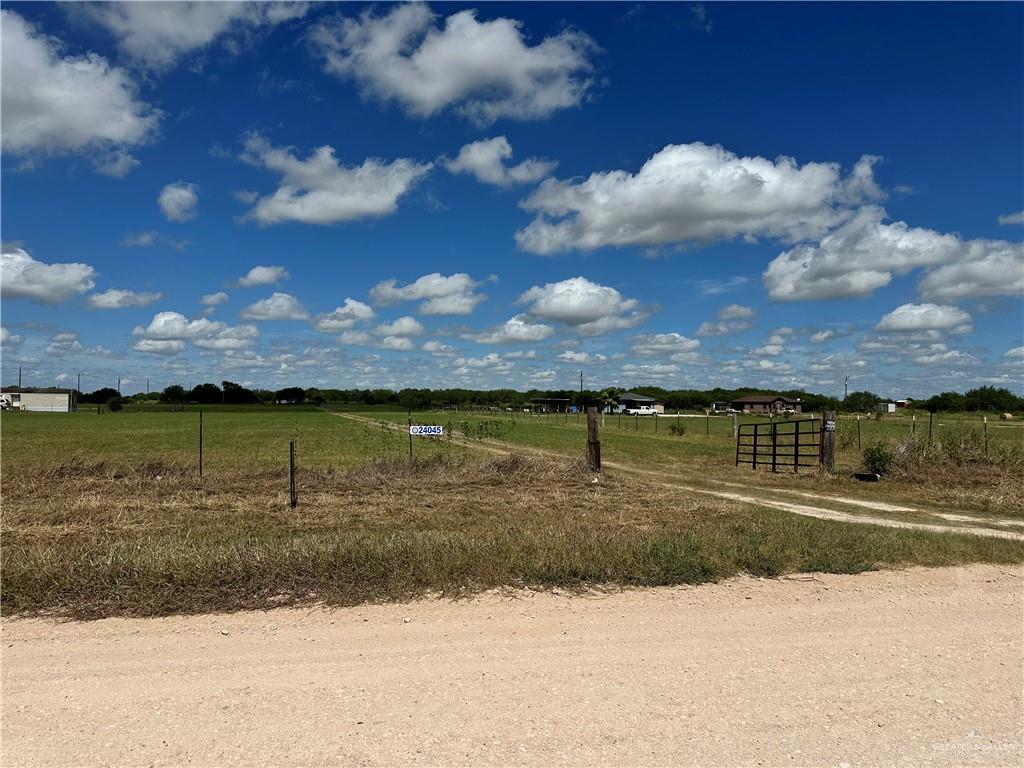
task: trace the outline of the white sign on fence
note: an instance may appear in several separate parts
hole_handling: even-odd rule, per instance
[[[410,435],[417,436],[443,436],[443,427],[439,425],[411,425],[409,428]]]

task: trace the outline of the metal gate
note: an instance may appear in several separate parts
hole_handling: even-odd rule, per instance
[[[780,467],[798,472],[800,467],[818,467],[821,462],[821,422],[818,418],[790,421],[774,421],[767,423],[742,424],[737,427],[736,464],[749,464],[754,468],[763,467],[777,473]]]

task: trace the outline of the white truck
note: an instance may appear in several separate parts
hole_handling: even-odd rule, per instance
[[[654,406],[646,405],[642,405],[631,408],[626,408],[625,413],[632,415],[655,415],[657,411]]]

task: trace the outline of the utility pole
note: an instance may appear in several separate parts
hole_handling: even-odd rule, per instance
[[[22,368],[23,367],[19,366],[18,373],[18,389],[20,390],[22,386]]]
[[[147,378],[146,383],[146,391],[147,395],[149,394],[150,390],[150,382],[149,378]]]
[[[80,395],[81,393],[81,374],[79,371],[77,374],[77,385],[76,390]]]
[[[119,396],[121,392],[121,378],[119,375],[117,382],[117,389]]]
[[[584,373],[581,369],[580,374],[580,393],[582,394],[584,390]]]
[[[848,397],[848,387],[849,375],[845,375],[844,386],[844,402]]]

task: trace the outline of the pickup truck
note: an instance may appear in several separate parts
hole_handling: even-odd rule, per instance
[[[652,406],[637,406],[639,407],[625,409],[625,413],[632,415],[656,415],[656,409]]]

